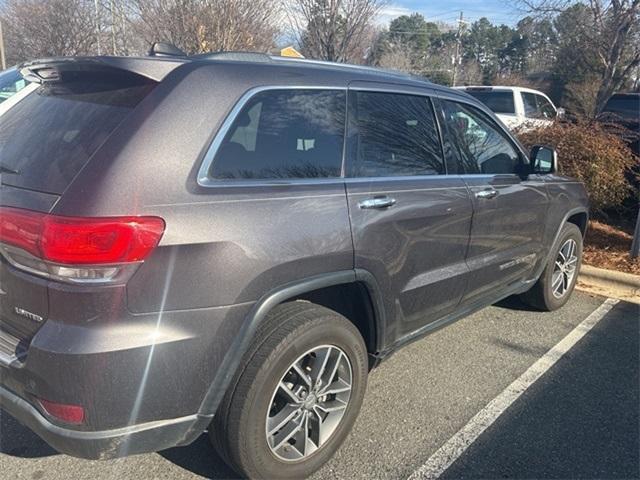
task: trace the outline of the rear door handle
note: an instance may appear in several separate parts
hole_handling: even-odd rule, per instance
[[[391,207],[396,204],[396,199],[388,197],[380,197],[364,200],[358,203],[359,207],[362,209],[383,209]]]
[[[475,197],[479,199],[491,199],[497,197],[499,192],[497,190],[490,188],[492,189],[488,189],[480,191],[475,193]]]

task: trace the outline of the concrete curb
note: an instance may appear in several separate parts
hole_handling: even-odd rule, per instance
[[[634,297],[640,300],[640,275],[636,275],[598,268],[583,264],[579,276],[579,281],[586,285],[602,289],[617,291],[621,297]]]

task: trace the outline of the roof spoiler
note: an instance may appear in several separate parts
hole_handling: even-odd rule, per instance
[[[163,80],[170,72],[187,61],[186,59],[164,57],[160,58],[112,57],[70,57],[42,59],[23,63],[19,68],[21,75],[30,82],[42,84],[62,81],[64,72],[103,72],[126,71],[159,82]]]

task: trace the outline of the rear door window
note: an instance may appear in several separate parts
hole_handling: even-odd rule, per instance
[[[259,92],[251,98],[236,117],[215,155],[209,174],[214,179],[334,178],[341,176],[342,158],[345,125],[346,93],[340,90],[287,89]]]
[[[353,108],[352,122],[349,129],[349,142],[352,146],[348,166],[348,176],[353,177],[383,177],[437,175],[445,173],[442,151],[434,112],[430,99],[424,96],[378,92],[364,92],[354,91],[353,96],[355,101],[349,101]]]
[[[142,77],[124,72],[107,73],[109,72],[74,74],[71,80],[59,83],[44,84],[10,109],[0,117],[0,163],[3,167],[2,183],[44,192],[61,194],[97,150],[107,139],[115,129],[147,94],[153,89],[155,83]]]

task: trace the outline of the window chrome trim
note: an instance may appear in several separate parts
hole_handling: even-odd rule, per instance
[[[343,182],[343,177],[336,177],[312,179],[256,179],[252,180],[242,179],[235,180],[231,179],[212,179],[208,174],[217,153],[237,117],[248,102],[256,95],[265,91],[282,90],[318,90],[347,92],[347,87],[333,86],[273,85],[252,88],[243,94],[226,117],[206,152],[197,175],[197,182],[200,187],[215,187],[226,186],[231,187],[265,185],[284,185],[304,183],[332,183],[338,181]],[[345,114],[345,125],[347,119]]]

